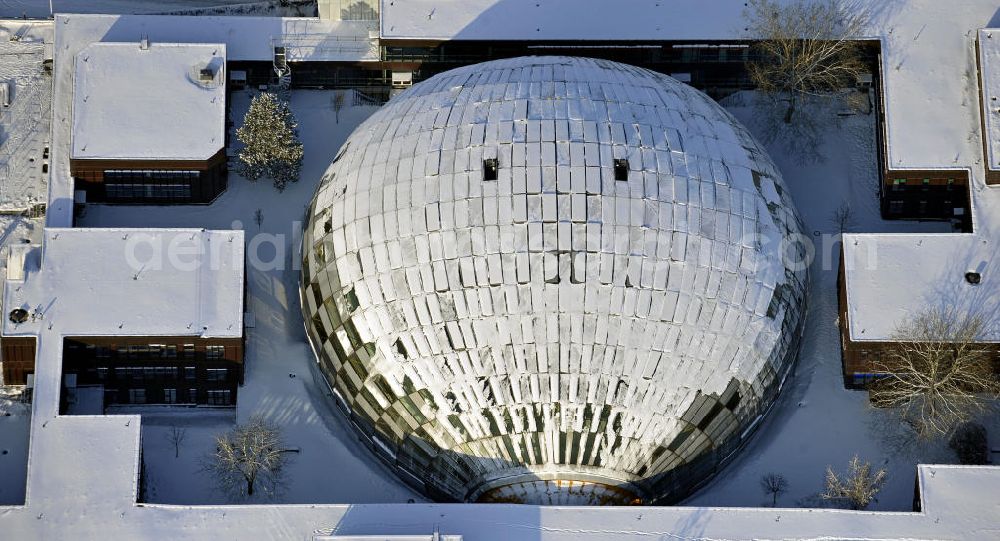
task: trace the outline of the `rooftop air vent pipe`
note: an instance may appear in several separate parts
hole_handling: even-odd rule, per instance
[[[29,315],[26,309],[20,308],[14,308],[9,314],[9,318],[12,323],[19,324],[25,322],[28,318]]]

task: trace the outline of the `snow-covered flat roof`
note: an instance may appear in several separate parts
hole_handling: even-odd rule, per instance
[[[55,333],[63,335],[99,335],[241,337],[243,332],[244,235],[242,231],[209,231],[197,229],[49,229],[45,231],[44,244],[27,254],[23,281],[7,280],[4,289],[4,308],[6,313],[21,307],[32,315],[26,322],[15,325],[5,313],[3,325],[4,336]]]
[[[226,46],[220,43],[205,44],[149,43],[143,47],[137,40],[129,43],[93,43],[75,55],[75,76],[73,110],[72,159],[150,159],[207,160],[225,146],[226,88]]]
[[[931,308],[953,308],[966,313],[978,313],[985,317],[987,324],[983,340],[1000,342],[1000,255],[994,242],[985,237],[965,234],[855,234],[845,236],[844,255],[850,334],[854,341],[878,341],[891,339],[898,327],[914,316]],[[981,282],[975,286],[966,281],[965,272],[980,272]]]
[[[151,15],[101,15],[59,14],[60,30],[67,38],[77,43],[102,42],[137,42],[140,36],[148,36],[151,42],[202,43],[226,43],[229,61],[271,61],[273,57],[273,45],[282,42],[288,47],[288,59],[294,61],[376,61],[380,58],[371,35],[377,35],[377,27],[373,21],[338,21],[314,18],[282,17]]]
[[[743,32],[742,18],[745,7],[743,0],[717,0],[707,3],[703,0],[635,0],[618,4],[599,0],[381,0],[381,35],[383,39],[456,40],[624,40],[737,39]]]
[[[1000,169],[1000,30],[992,29],[981,29],[979,33],[979,62],[981,78],[981,113],[985,130],[983,136],[985,140],[987,167],[991,169]]]

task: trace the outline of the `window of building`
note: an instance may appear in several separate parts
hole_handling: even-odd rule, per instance
[[[902,214],[903,210],[903,201],[889,201],[889,210],[890,214]]]
[[[106,347],[97,347],[95,353],[96,358],[106,359],[111,357],[111,350]]]
[[[146,374],[142,368],[132,367],[116,367],[115,370],[116,378],[126,381],[137,381],[139,382],[144,381]]]
[[[196,171],[138,170],[104,170],[105,195],[110,199],[152,199],[185,200],[191,198],[191,185],[200,178],[200,172]]]
[[[163,390],[164,394],[164,403],[173,404],[177,402],[177,394],[176,389],[170,388],[166,388]]]
[[[195,388],[189,388],[188,391],[188,402],[193,403],[197,403],[198,401],[198,390]]]
[[[195,354],[195,348],[194,344],[183,344],[183,352],[184,358],[194,358]]]
[[[196,367],[192,366],[185,366],[184,369],[184,375],[185,379],[190,380],[194,380],[196,377]]]
[[[163,349],[163,357],[173,359],[177,358],[177,345],[166,345]]]
[[[146,404],[146,390],[142,388],[136,389],[129,389],[129,402],[133,404]]]
[[[108,199],[117,200],[140,199],[156,199],[179,200],[186,200],[191,198],[191,185],[164,184],[158,185],[129,184],[127,183],[105,183],[105,192]]]
[[[225,346],[215,345],[206,346],[206,359],[219,359],[224,357],[225,351]]]
[[[219,381],[226,381],[228,373],[228,369],[224,368],[211,368],[206,370],[206,380],[218,382]]]
[[[227,390],[209,390],[207,393],[207,403],[211,405],[231,405],[231,391]]]
[[[107,380],[108,372],[108,368],[106,367],[98,367],[96,370],[98,380],[103,381]]]
[[[616,181],[628,181],[629,163],[627,159],[614,159],[614,175]]]
[[[167,366],[158,366],[154,367],[155,375],[156,379],[161,380],[172,380],[176,378],[177,371],[175,367]]]
[[[498,160],[495,158],[490,158],[483,161],[483,175],[484,181],[496,181],[498,178]]]

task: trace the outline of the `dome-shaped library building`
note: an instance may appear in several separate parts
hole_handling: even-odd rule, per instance
[[[302,303],[308,333],[321,369],[359,434],[405,480],[438,501],[480,501],[575,505],[677,502],[714,474],[754,432],[794,365],[804,316],[806,282],[800,221],[777,168],[744,127],[706,95],[668,76],[611,61],[564,57],[521,57],[462,67],[432,77],[399,94],[358,127],[334,157],[309,208],[303,254]]]

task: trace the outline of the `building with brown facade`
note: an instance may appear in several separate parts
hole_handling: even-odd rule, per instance
[[[93,43],[75,55],[73,114],[70,172],[75,180],[76,202],[139,203],[208,203],[227,188],[226,136],[226,48],[224,44],[179,43],[152,43],[145,39],[130,43]]]
[[[927,234],[879,234],[845,234],[838,279],[839,322],[844,382],[849,388],[861,388],[878,376],[873,367],[886,351],[898,344],[898,331],[915,317],[930,310],[943,310],[984,317],[984,331],[980,339],[984,349],[996,352],[996,358],[1000,358],[1000,326],[996,317],[998,277],[995,273],[996,250],[988,239],[966,234],[931,233]]]
[[[65,402],[72,399],[76,387],[101,387],[105,404],[183,404],[235,406],[239,386],[243,383],[244,336],[243,327],[244,285],[244,248],[242,231],[216,231],[176,229],[47,229],[42,245],[17,247],[10,254],[4,296],[5,317],[0,338],[4,385],[31,385],[36,364],[41,356],[58,357],[48,361],[61,363]],[[52,351],[37,347],[42,335],[53,334],[47,344],[61,344]]]

